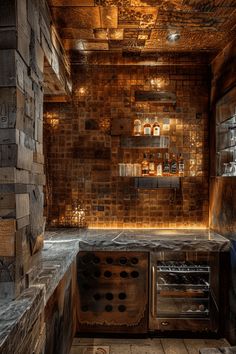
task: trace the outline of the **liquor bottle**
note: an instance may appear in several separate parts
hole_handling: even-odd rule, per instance
[[[181,154],[179,154],[178,163],[178,171],[180,176],[183,176],[184,174],[184,160]]]
[[[140,136],[142,131],[142,127],[141,122],[139,119],[135,119],[134,122],[134,129],[133,131],[135,136]]]
[[[163,164],[162,155],[161,153],[157,153],[156,166],[156,175],[158,176],[162,176],[163,172]]]
[[[152,135],[155,136],[160,136],[160,126],[157,120],[158,119],[156,119],[153,125],[152,130]]]
[[[170,174],[170,164],[169,157],[169,153],[165,153],[165,156],[163,164],[163,176],[169,176]]]
[[[177,155],[173,154],[171,159],[170,166],[170,172],[172,175],[176,175],[177,173],[177,161],[176,156]]]
[[[147,160],[147,155],[148,154],[144,153],[143,158],[143,160],[141,164],[141,170],[142,176],[148,176],[149,174],[149,164]]]
[[[143,134],[146,135],[151,135],[151,125],[148,118],[146,118],[145,121],[143,128]]]
[[[154,176],[156,171],[155,170],[154,155],[152,154],[150,154],[149,159],[149,174],[150,176]]]

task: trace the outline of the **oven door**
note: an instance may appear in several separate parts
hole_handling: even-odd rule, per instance
[[[177,330],[192,331],[196,332],[201,331],[217,331],[217,322],[218,314],[217,301],[213,287],[212,276],[212,268],[211,257],[209,254],[197,256],[189,253],[160,252],[151,254],[150,271],[150,281],[151,287],[149,303],[149,330]],[[214,272],[216,277],[217,272]]]

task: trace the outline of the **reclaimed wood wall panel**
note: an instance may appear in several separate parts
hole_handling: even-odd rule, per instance
[[[232,344],[236,344],[236,334],[235,336],[236,318],[235,304],[236,298],[236,287],[235,280],[236,270],[235,265],[236,263],[235,241],[234,241],[236,233],[236,181],[235,177],[216,177],[216,168],[215,164],[216,150],[215,142],[216,124],[216,118],[215,114],[216,110],[216,102],[229,90],[236,85],[236,52],[235,50],[236,44],[235,40],[228,44],[224,49],[214,60],[212,64],[211,106],[211,112],[210,130],[211,134],[210,139],[211,158],[210,171],[211,172],[209,202],[210,206],[209,211],[209,222],[210,228],[230,239],[231,239],[232,245],[230,255],[230,285],[228,302],[229,304],[229,316],[225,324],[225,336]]]
[[[48,354],[68,354],[70,350],[73,339],[75,332],[76,307],[75,306],[75,294],[76,268],[74,261],[58,285],[56,289],[48,301],[45,310],[46,334],[46,339],[45,352]]]
[[[0,278],[1,298],[13,298],[19,295],[20,291],[26,286],[30,274],[37,275],[36,268],[40,271],[39,257],[35,254],[42,249],[45,220],[43,214],[43,187],[45,183],[43,151],[43,88],[44,54],[48,60],[48,66],[53,73],[52,80],[57,79],[57,86],[64,95],[69,93],[70,81],[70,66],[56,30],[52,23],[49,9],[46,0],[38,2],[34,0],[10,1],[2,0],[0,6],[1,13],[0,26],[0,161],[0,180],[1,184],[0,193],[0,233],[4,235],[1,241],[0,260]],[[7,222],[14,224],[15,230],[6,227]],[[9,41],[7,45],[4,37],[6,30]],[[48,52],[43,52],[46,47]]]

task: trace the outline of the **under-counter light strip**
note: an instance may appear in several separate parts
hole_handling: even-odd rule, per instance
[[[88,227],[88,229],[95,230],[97,229],[102,230],[104,229],[109,230],[208,230],[210,231],[208,227],[179,227],[171,228],[165,227],[161,228],[157,227],[104,227],[97,227],[93,226],[95,227]]]

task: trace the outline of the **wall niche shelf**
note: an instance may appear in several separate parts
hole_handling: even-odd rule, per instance
[[[120,145],[123,148],[136,148],[134,149],[141,148],[151,148],[168,149],[169,147],[169,137],[167,136],[121,136]]]
[[[218,176],[227,177],[236,176],[236,87],[234,87],[219,100],[216,105],[216,175]]]

